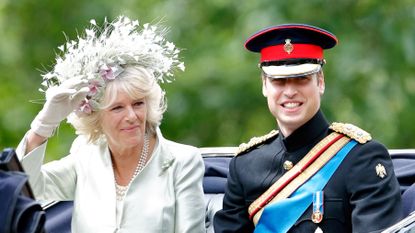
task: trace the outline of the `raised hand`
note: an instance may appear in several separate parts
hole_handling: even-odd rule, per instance
[[[47,138],[53,135],[55,130],[62,120],[63,120],[81,104],[82,100],[84,100],[89,92],[88,81],[80,77],[76,77],[71,79],[67,80],[58,86],[49,88],[46,92],[46,102],[42,109],[31,123],[31,130],[39,135]]]

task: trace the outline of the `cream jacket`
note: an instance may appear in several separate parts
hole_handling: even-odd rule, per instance
[[[203,160],[197,148],[180,144],[164,139],[158,129],[157,134],[158,142],[149,161],[143,170],[133,181],[125,197],[121,212],[119,225],[116,220],[116,199],[114,177],[110,155],[107,144],[103,143],[98,145],[88,144],[83,138],[79,137],[74,141],[69,155],[59,160],[48,163],[42,166],[46,147],[45,143],[24,156],[25,138],[19,145],[17,152],[25,170],[29,175],[29,181],[37,198],[44,200],[74,200],[74,208],[72,220],[72,232],[91,233],[121,232],[148,233],[168,233],[205,232],[205,209],[202,182],[204,171]]]

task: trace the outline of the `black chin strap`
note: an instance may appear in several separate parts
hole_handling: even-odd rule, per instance
[[[313,64],[319,64],[322,66],[327,62],[323,59],[286,59],[288,60],[274,61],[266,61],[262,62],[259,64],[259,68],[261,68],[263,66],[276,66],[289,65],[293,65],[308,64],[306,63]]]

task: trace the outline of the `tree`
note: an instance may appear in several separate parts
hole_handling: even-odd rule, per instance
[[[415,7],[409,0],[387,1],[350,1],[342,0],[334,2],[321,0],[299,1],[275,1],[271,0],[241,1],[218,0],[206,1],[174,0],[105,1],[97,0],[68,2],[47,0],[41,1],[20,0],[4,2],[0,12],[0,29],[3,33],[0,39],[0,63],[2,84],[0,88],[0,147],[15,147],[28,128],[31,121],[42,106],[31,102],[42,102],[43,96],[37,89],[41,81],[40,73],[51,68],[57,47],[65,42],[65,36],[72,39],[94,18],[101,24],[105,17],[112,19],[121,14],[147,22],[159,22],[171,28],[169,38],[179,47],[184,49],[181,54],[186,65],[186,72],[176,74],[176,80],[171,84],[163,84],[167,94],[169,107],[161,127],[167,138],[197,146],[236,146],[252,137],[266,133],[277,126],[268,111],[265,100],[261,93],[260,75],[256,65],[260,56],[247,52],[243,47],[244,40],[254,32],[264,27],[282,23],[305,23],[319,26],[335,33],[341,42],[338,46],[326,52],[327,63],[324,68],[327,88],[322,107],[329,120],[353,123],[370,132],[373,137],[383,142],[390,148],[406,148],[415,146],[415,126],[411,121],[415,113],[411,105],[415,98],[414,68],[415,64],[415,32],[412,25]],[[49,153],[58,157],[66,154],[75,130],[63,123],[58,135],[50,140]]]

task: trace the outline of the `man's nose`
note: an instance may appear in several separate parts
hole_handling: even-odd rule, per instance
[[[284,89],[284,95],[286,95],[286,96],[291,98],[295,96],[298,92],[297,88],[293,83],[289,82],[287,82]]]

